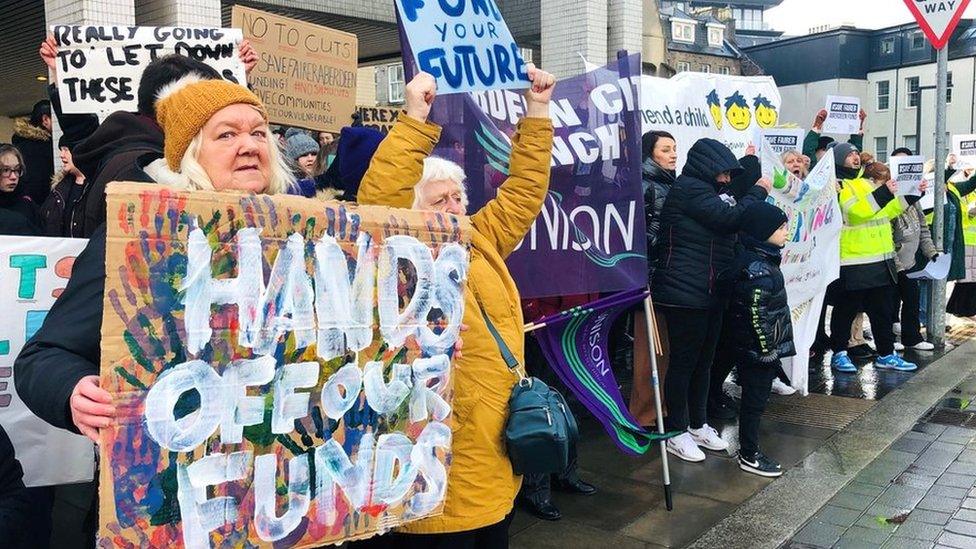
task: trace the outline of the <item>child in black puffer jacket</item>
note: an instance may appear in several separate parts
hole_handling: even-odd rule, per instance
[[[780,464],[764,455],[758,447],[759,422],[767,404],[772,382],[780,370],[780,359],[795,355],[790,309],[788,304],[783,275],[779,268],[781,251],[788,237],[786,214],[776,206],[765,202],[757,202],[749,205],[744,214],[740,235],[740,243],[733,266],[726,274],[731,291],[731,300],[727,320],[732,327],[733,354],[738,365],[739,380],[742,390],[739,424],[740,453],[739,464],[742,470],[767,477],[778,477],[783,473]]]

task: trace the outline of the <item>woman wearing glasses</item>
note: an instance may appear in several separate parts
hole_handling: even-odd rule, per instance
[[[0,148],[0,235],[33,236],[40,236],[44,234],[43,225],[38,205],[33,202],[24,192],[20,180],[25,171],[25,167],[22,154],[16,147],[4,143]]]

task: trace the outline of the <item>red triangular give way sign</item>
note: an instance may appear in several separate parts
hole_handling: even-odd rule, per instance
[[[919,24],[921,29],[935,49],[940,49],[945,46],[958,23],[970,0],[903,0]]]

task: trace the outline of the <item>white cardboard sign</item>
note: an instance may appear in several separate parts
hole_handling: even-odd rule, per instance
[[[239,60],[239,47],[243,37],[241,29],[162,27],[92,26],[57,25],[50,28],[59,47],[56,60],[58,92],[65,113],[95,113],[103,117],[115,111],[137,112],[137,92],[142,73],[150,62],[167,54],[176,53],[198,60],[216,69],[225,79],[239,83],[246,83],[243,63]]]
[[[823,125],[823,132],[829,134],[836,134],[847,135],[860,133],[860,121],[859,116],[860,108],[860,98],[851,96],[840,96],[828,95],[826,99],[825,108],[827,112],[827,117]]]
[[[956,169],[976,168],[976,134],[970,134],[966,135],[952,135],[952,152],[956,157]]]
[[[914,156],[894,156],[889,158],[889,165],[892,177],[896,182],[898,186],[898,196],[921,196],[922,192],[919,188],[923,180],[923,175],[924,157],[916,155]]]

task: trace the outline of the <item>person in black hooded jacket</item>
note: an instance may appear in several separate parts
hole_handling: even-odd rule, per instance
[[[15,121],[14,133],[10,142],[21,152],[27,168],[21,178],[20,185],[24,194],[30,197],[35,204],[41,204],[46,198],[50,190],[50,180],[54,172],[53,153],[53,146],[51,132],[51,106],[50,101],[45,99],[37,102],[33,107],[30,118],[20,118]]]
[[[742,401],[739,414],[739,465],[742,470],[766,477],[778,477],[783,473],[780,465],[760,452],[758,441],[760,419],[767,404],[772,382],[780,372],[780,359],[795,355],[791,317],[783,274],[780,270],[781,249],[785,246],[788,236],[786,214],[776,206],[765,202],[754,202],[745,210],[738,249],[733,265],[723,276],[723,286],[729,287],[730,303],[725,322],[729,335],[729,350],[738,366],[739,382],[742,387]]]
[[[743,169],[731,151],[719,141],[707,138],[696,142],[689,151],[682,173],[671,188],[662,210],[657,265],[652,285],[653,296],[667,323],[670,354],[669,367],[665,381],[665,397],[669,412],[669,430],[689,431],[668,441],[668,451],[687,461],[703,461],[705,456],[697,446],[719,451],[729,446],[706,422],[706,407],[709,388],[709,373],[722,322],[724,303],[716,286],[718,275],[732,264],[737,233],[746,207],[753,202],[765,200],[771,185],[767,179],[760,179],[737,201],[726,187]]]

